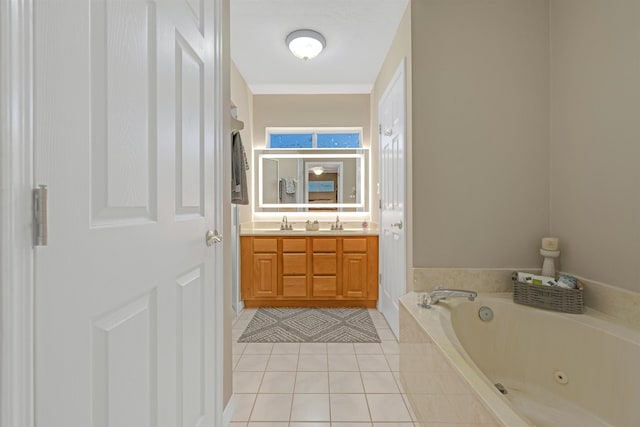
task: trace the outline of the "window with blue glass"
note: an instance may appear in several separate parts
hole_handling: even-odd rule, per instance
[[[283,134],[275,134],[270,134],[270,148],[313,148],[313,134],[309,133],[305,133],[295,134],[291,133]]]
[[[324,149],[353,149],[362,147],[362,128],[267,128],[268,147],[276,149],[311,149],[315,148]]]
[[[360,133],[318,133],[317,136],[317,148],[360,148]]]

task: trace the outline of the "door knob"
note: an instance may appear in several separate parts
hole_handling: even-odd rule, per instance
[[[222,240],[222,235],[217,232],[219,231],[215,230],[208,230],[205,237],[207,246],[211,246],[215,243],[220,243]]]
[[[401,221],[397,223],[392,223],[391,226],[393,227],[397,227],[398,229],[402,229],[403,227],[403,222]]]

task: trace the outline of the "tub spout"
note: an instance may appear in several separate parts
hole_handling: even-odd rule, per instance
[[[450,297],[456,297],[467,298],[471,301],[474,301],[477,296],[477,292],[473,291],[462,290],[456,289],[436,289],[431,292],[427,294],[423,295],[421,306],[427,308],[431,308],[432,305],[437,304],[441,300]]]

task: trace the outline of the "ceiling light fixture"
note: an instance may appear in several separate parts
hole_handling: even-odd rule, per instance
[[[312,30],[306,29],[302,29],[291,32],[286,38],[286,44],[293,55],[301,59],[306,60],[311,59],[319,55],[326,46],[326,41],[322,34]]]
[[[324,170],[325,169],[321,166],[315,166],[317,167],[312,167],[311,170],[315,175],[319,175],[323,174]]]

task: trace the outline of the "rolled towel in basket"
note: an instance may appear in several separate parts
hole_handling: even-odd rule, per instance
[[[577,289],[578,287],[578,281],[576,277],[568,275],[562,274],[558,278],[557,282],[558,286],[567,289]]]

